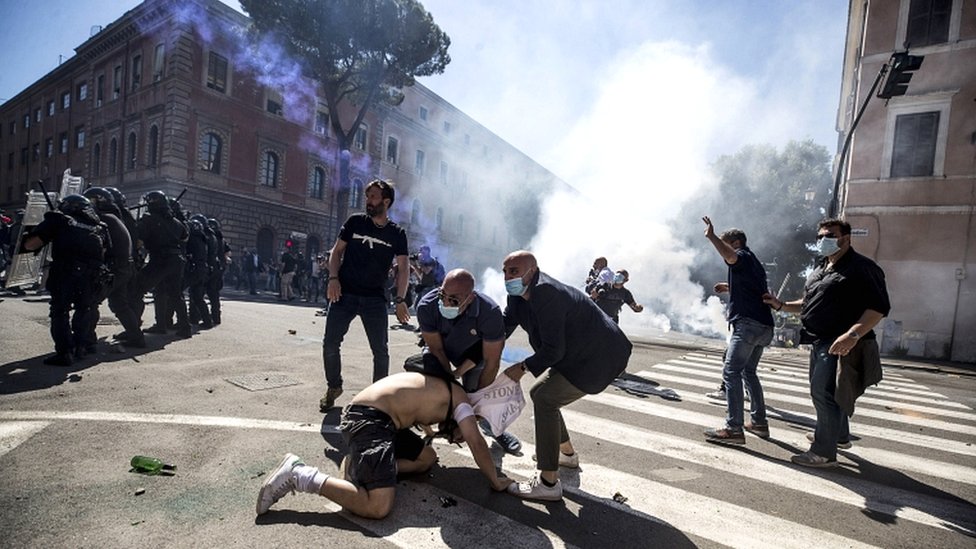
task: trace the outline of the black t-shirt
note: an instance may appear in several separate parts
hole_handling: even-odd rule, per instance
[[[385,293],[384,288],[387,274],[394,257],[408,254],[406,232],[392,220],[382,227],[377,227],[367,214],[354,214],[345,222],[338,237],[347,244],[338,275],[343,293],[362,296],[384,297]]]
[[[850,248],[832,267],[825,257],[806,279],[804,298],[800,316],[804,331],[815,340],[833,340],[850,329],[868,308],[886,316],[890,310],[890,302],[886,287],[884,271],[874,262]],[[874,339],[874,330],[860,336],[866,339]]]
[[[774,322],[769,306],[762,301],[762,295],[768,291],[765,268],[747,246],[736,250],[737,262],[728,266],[728,279],[730,299],[727,318],[730,323],[742,317],[749,318],[767,326],[773,326]]]
[[[611,287],[600,292],[596,300],[596,304],[611,318],[617,318],[624,304],[628,304],[633,305],[635,302],[631,292],[625,287]]]
[[[289,252],[287,251],[282,254],[281,259],[282,266],[281,271],[282,274],[286,274],[294,272],[296,270],[297,262],[296,258]]]

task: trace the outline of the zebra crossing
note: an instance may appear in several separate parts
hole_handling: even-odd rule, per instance
[[[620,544],[626,538],[628,546],[695,545],[742,547],[884,547],[913,545],[923,538],[930,546],[971,547],[976,533],[976,411],[897,371],[886,369],[884,380],[859,399],[851,425],[855,446],[838,454],[839,467],[827,470],[806,469],[789,463],[789,454],[808,448],[805,436],[815,425],[815,413],[808,395],[806,362],[801,356],[771,354],[759,364],[771,430],[769,442],[748,435],[746,447],[729,448],[704,442],[702,429],[722,425],[725,406],[703,395],[717,387],[722,367],[718,353],[691,352],[644,367],[630,369],[629,379],[672,390],[681,398],[641,397],[613,387],[597,395],[589,395],[563,410],[564,421],[581,455],[581,469],[561,471],[565,504],[527,502],[489,492],[475,472],[460,482],[458,471],[470,471],[474,467],[468,448],[435,442],[443,466],[451,473],[401,481],[393,512],[381,522],[357,518],[322,498],[286,499],[273,509],[297,506],[340,515],[374,537],[397,547],[436,547],[470,545],[534,547],[581,547]],[[56,421],[112,421],[303,433],[335,433],[333,426],[281,421],[190,415],[83,412],[0,412],[0,458]],[[504,473],[522,481],[535,475],[531,404],[516,424],[525,444],[521,456],[495,454]],[[577,521],[593,532],[581,533],[571,525]],[[622,539],[620,530],[636,526],[637,531]],[[452,505],[431,505],[438,501],[453,501]],[[662,531],[674,537],[662,542]],[[641,539],[641,531],[655,532]]]

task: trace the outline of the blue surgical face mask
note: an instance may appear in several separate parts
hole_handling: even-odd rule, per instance
[[[615,284],[622,284],[626,281],[624,275],[620,274],[616,274],[613,280]]]
[[[505,288],[508,295],[513,296],[522,296],[525,292],[526,288],[520,276],[519,278],[515,278],[505,281]]]
[[[457,318],[460,312],[460,307],[450,307],[445,305],[443,301],[439,301],[438,304],[439,311],[442,316],[447,319],[450,320]]]
[[[828,257],[840,251],[840,247],[838,244],[838,238],[828,237],[818,238],[816,245],[816,249],[819,255],[826,257]]]

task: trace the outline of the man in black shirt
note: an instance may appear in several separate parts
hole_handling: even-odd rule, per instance
[[[857,346],[878,347],[873,329],[891,310],[883,270],[873,261],[851,248],[851,225],[844,220],[826,219],[818,224],[817,249],[822,258],[807,279],[802,300],[783,301],[767,293],[762,300],[776,310],[800,314],[803,327],[802,343],[811,343],[810,366],[810,389],[817,416],[817,422],[810,450],[792,457],[793,463],[813,467],[830,467],[836,465],[837,446],[849,447],[849,421],[835,399],[838,359],[849,354]]]
[[[384,285],[391,262],[396,258],[398,269],[396,304],[396,316],[402,324],[411,319],[404,299],[408,281],[407,240],[405,231],[387,217],[395,198],[395,191],[391,184],[382,180],[373,180],[365,189],[366,213],[351,215],[342,227],[329,259],[328,272],[327,299],[331,304],[327,318],[323,344],[323,359],[328,388],[326,394],[320,401],[320,411],[325,412],[334,406],[335,400],[342,392],[340,345],[352,321],[358,315],[363,324],[373,356],[373,382],[388,375],[389,367],[388,336],[388,318]]]
[[[619,270],[614,275],[612,284],[608,287],[600,287],[596,289],[597,296],[595,300],[597,305],[615,322],[619,324],[619,314],[624,304],[627,304],[635,313],[639,313],[643,311],[643,306],[637,303],[629,289],[624,287],[625,283],[629,280],[629,273],[625,270]]]
[[[294,298],[294,293],[292,285],[298,263],[290,248],[285,248],[280,260],[281,270],[280,293],[279,300],[289,301]]]

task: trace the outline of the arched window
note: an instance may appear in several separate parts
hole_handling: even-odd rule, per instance
[[[315,167],[312,174],[312,178],[309,184],[309,197],[317,199],[322,199],[325,179],[325,171],[319,167]]]
[[[92,175],[96,177],[100,176],[101,160],[101,147],[100,143],[96,143],[93,148],[92,169]]]
[[[112,138],[110,142],[109,159],[108,157],[109,169],[109,174],[115,174],[117,170],[118,164],[118,143],[116,138]]]
[[[363,207],[364,199],[364,186],[363,181],[357,178],[352,181],[349,197],[349,207],[352,209],[360,209]]]
[[[199,149],[200,169],[217,174],[221,174],[222,139],[215,132],[208,132],[201,138]]]
[[[136,139],[136,132],[129,133],[126,154],[126,168],[131,170],[135,168],[137,159]]]
[[[415,224],[419,223],[421,212],[421,203],[419,199],[415,199],[413,202],[410,220],[411,224]]]
[[[157,126],[153,125],[150,129],[148,147],[147,163],[149,167],[156,167],[158,162],[159,131]]]
[[[438,208],[436,212],[435,223],[435,229],[439,230],[442,228],[443,220],[443,212],[442,208]]]
[[[279,159],[277,154],[272,151],[265,151],[261,177],[261,184],[270,187],[276,187],[278,183],[279,169]]]

